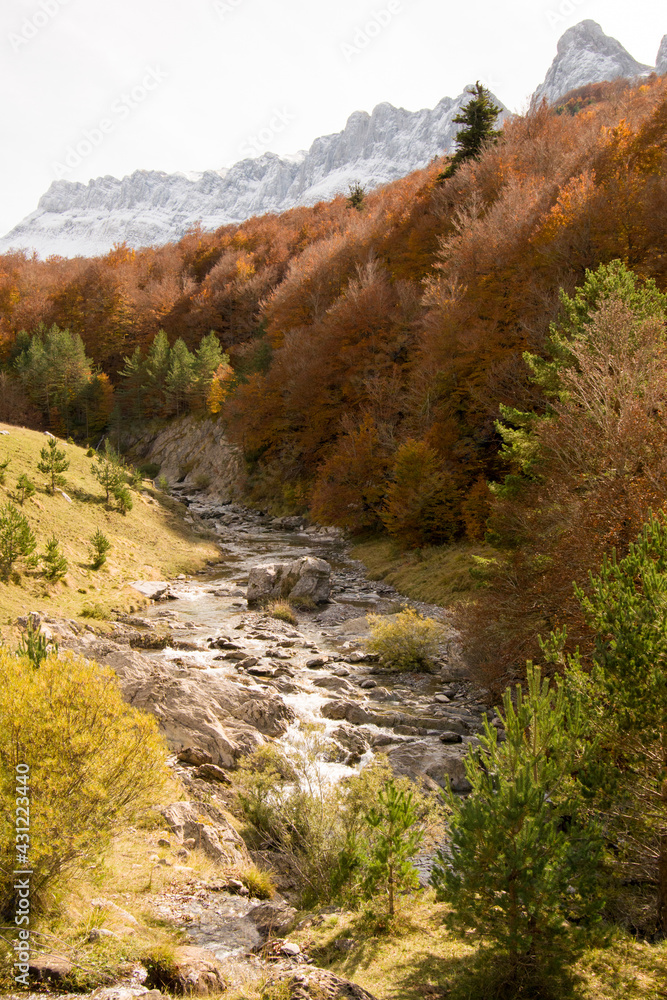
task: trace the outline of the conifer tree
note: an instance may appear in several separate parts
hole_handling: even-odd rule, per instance
[[[111,543],[101,530],[98,529],[92,537],[90,551],[92,568],[97,570],[106,562],[107,554],[111,547]]]
[[[13,504],[6,504],[0,508],[0,572],[5,580],[9,575],[15,562],[21,557],[26,557],[33,553],[36,546],[36,539],[27,519]]]
[[[411,861],[423,836],[423,830],[417,826],[417,813],[412,793],[398,788],[393,780],[389,780],[384,788],[379,793],[379,806],[370,810],[364,817],[365,824],[372,832],[368,848],[363,861],[365,871],[362,886],[366,898],[370,898],[380,889],[386,898],[388,915],[392,919],[395,914],[397,893],[418,886],[417,872]]]
[[[600,728],[615,737],[606,741],[610,751],[605,755],[611,785],[616,785],[615,800],[610,810],[619,841],[639,856],[642,869],[653,850],[657,856],[655,877],[657,884],[656,919],[659,933],[667,937],[667,515],[651,518],[623,560],[605,558],[599,574],[591,577],[588,592],[575,588],[589,625],[596,632],[594,681],[601,696],[597,698]]]
[[[171,352],[168,339],[164,330],[160,330],[155,337],[147,355],[144,365],[146,390],[154,409],[165,405],[166,381],[170,366],[170,360]]]
[[[539,668],[528,665],[528,690],[506,691],[500,716],[506,731],[506,741],[499,742],[496,730],[486,720],[478,751],[466,758],[466,774],[472,788],[470,796],[462,799],[449,792],[451,844],[440,853],[431,879],[440,897],[452,904],[454,926],[476,927],[508,953],[513,978],[519,978],[523,964],[549,951],[567,919],[594,917],[600,905],[595,889],[601,838],[586,816],[582,791],[575,776],[593,750],[581,743],[587,727],[580,700],[566,695],[564,684],[554,689],[541,675]]]
[[[16,487],[15,493],[11,494],[10,493],[11,499],[23,506],[24,502],[35,494],[36,490],[35,486],[24,472],[18,477]]]
[[[110,444],[108,438],[105,440],[104,453],[100,456],[97,463],[93,463],[91,470],[96,479],[98,480],[105,491],[105,498],[108,505],[111,495],[122,482],[123,472],[123,467],[120,458],[113,448]]]
[[[51,582],[56,582],[64,577],[68,570],[68,563],[60,547],[58,540],[54,534],[47,542],[45,552],[39,558],[43,565],[45,577]]]
[[[195,380],[195,360],[182,338],[178,338],[171,349],[170,364],[166,379],[166,392],[170,407],[179,415],[193,387]]]
[[[66,471],[69,467],[70,463],[64,450],[58,449],[56,438],[50,437],[46,446],[43,447],[40,452],[41,459],[37,466],[38,470],[44,474],[49,478],[47,489],[49,493],[54,494],[56,487],[62,487],[65,483],[62,473]]]
[[[456,150],[447,167],[439,176],[439,181],[451,177],[462,163],[470,159],[478,159],[485,145],[497,141],[503,131],[494,128],[502,109],[493,102],[489,91],[478,81],[468,92],[472,99],[466,104],[457,116],[453,118],[453,122],[462,126],[455,139]]]

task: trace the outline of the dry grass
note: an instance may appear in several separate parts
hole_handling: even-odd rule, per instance
[[[579,958],[564,959],[562,969],[542,976],[533,991],[503,990],[503,970],[476,934],[461,938],[450,933],[443,927],[448,907],[438,903],[427,893],[402,903],[402,912],[389,932],[379,933],[373,919],[352,913],[326,916],[321,924],[290,935],[322,966],[359,984],[380,1000],[439,1000],[490,1000],[497,996],[516,998],[530,997],[554,1000],[664,1000],[667,980],[667,942],[654,945],[637,942],[617,932],[590,944]],[[341,945],[341,940],[351,942],[351,946]]]
[[[469,570],[476,568],[475,557],[489,558],[493,556],[493,550],[488,546],[465,543],[450,546],[432,547],[407,551],[401,549],[391,539],[380,537],[360,543],[353,548],[351,554],[365,565],[371,579],[384,580],[394,586],[401,593],[412,599],[446,607],[468,600],[478,585]]]
[[[37,471],[40,450],[47,440],[44,434],[8,425],[0,425],[9,434],[0,437],[0,461],[10,457],[5,486],[0,486],[0,505],[9,502],[19,474],[25,473],[37,485],[37,494],[21,508],[37,537],[37,552],[43,551],[47,538],[56,535],[70,567],[64,582],[49,585],[37,570],[24,570],[18,562],[16,567],[21,573],[20,583],[0,581],[0,623],[12,624],[18,615],[34,609],[50,614],[78,618],[86,605],[103,617],[113,608],[129,609],[144,605],[141,596],[126,586],[136,579],[161,579],[192,572],[219,554],[215,544],[195,534],[183,521],[184,507],[157,491],[147,481],[134,496],[134,508],[125,515],[106,507],[99,482],[92,476],[91,467],[95,459],[87,457],[84,449],[72,444],[63,445],[71,464],[65,477],[64,490],[71,499],[71,504],[59,492],[52,496],[45,491],[45,477]],[[98,528],[108,537],[112,546],[102,569],[92,570],[89,552],[90,538]]]

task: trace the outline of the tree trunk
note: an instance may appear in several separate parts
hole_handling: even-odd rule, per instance
[[[658,934],[667,938],[667,726],[664,726],[662,737],[663,777],[661,789],[661,804],[660,817],[661,827],[659,832],[660,842],[658,880],[657,925]]]

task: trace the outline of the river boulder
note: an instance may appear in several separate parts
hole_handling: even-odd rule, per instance
[[[247,593],[247,600],[250,605],[262,604],[272,600],[311,601],[315,604],[327,602],[330,596],[331,584],[331,565],[326,561],[309,555],[288,563],[272,563],[250,569]]]

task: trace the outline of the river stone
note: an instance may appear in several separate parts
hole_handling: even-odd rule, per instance
[[[270,900],[255,907],[248,912],[247,917],[255,926],[262,939],[267,940],[273,937],[281,937],[290,930],[298,912],[284,900]]]
[[[167,581],[135,581],[129,585],[147,598],[154,600],[159,600],[166,596],[170,589],[170,583]]]
[[[412,741],[380,751],[386,754],[389,763],[395,774],[408,776],[414,780],[425,776],[436,782],[440,787],[445,788],[450,780],[454,791],[468,791],[469,787],[465,774],[464,757],[466,747],[456,748],[443,745],[438,738],[428,738]]]
[[[177,949],[175,955],[175,969],[172,981],[162,988],[168,988],[170,993],[199,996],[218,995],[226,989],[228,984],[224,980],[222,973],[222,967],[212,952],[203,948],[192,946],[184,946]],[[155,985],[147,979],[147,985]]]
[[[316,604],[329,601],[331,582],[331,565],[324,560],[309,556],[305,556],[289,563],[272,563],[250,569],[247,593],[248,604],[264,603],[272,599],[295,600],[309,600]]]

